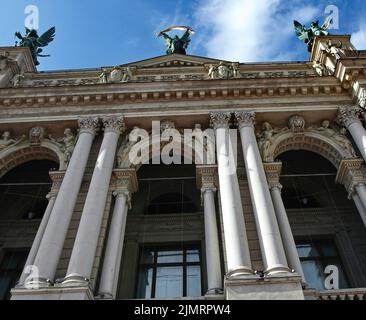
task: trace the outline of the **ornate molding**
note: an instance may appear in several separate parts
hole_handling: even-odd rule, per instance
[[[212,112],[214,113],[210,113],[210,126],[215,130],[221,128],[229,129],[229,124],[231,117],[231,112]]]
[[[207,66],[208,70],[207,76],[211,79],[229,79],[236,78],[240,77],[239,68],[239,63],[233,63],[229,64],[221,61],[218,65],[211,64]]]
[[[65,171],[51,171],[50,170],[49,175],[53,183],[50,191],[48,195],[47,196],[48,198],[55,197],[56,197],[58,193],[62,183],[65,173]]]
[[[355,187],[361,184],[365,184],[365,178],[366,170],[363,159],[349,159],[341,161],[336,177],[336,182],[344,185],[348,193],[348,198],[351,198],[353,193],[355,192]]]
[[[237,111],[234,113],[235,117],[235,118],[239,128],[240,129],[244,127],[250,127],[254,128],[255,122],[255,112],[253,111]]]
[[[109,117],[104,117],[103,116],[102,121],[104,128],[104,132],[113,132],[118,134],[118,135],[125,131],[126,126],[125,125],[123,116],[107,116]]]
[[[42,127],[35,127],[29,130],[29,141],[31,145],[37,145],[41,144],[44,139],[45,131],[46,130]]]
[[[304,131],[306,123],[304,118],[300,116],[296,115],[289,118],[288,124],[290,129],[293,133],[301,133]]]
[[[269,188],[269,189],[276,188],[280,190],[281,192],[282,186],[279,181],[280,176],[282,168],[282,162],[273,162],[271,163],[263,163],[264,168],[266,175]]]
[[[341,125],[346,127],[347,129],[351,124],[356,123],[360,123],[361,125],[361,122],[359,118],[362,113],[362,109],[358,106],[340,106],[338,110],[337,122]]]
[[[112,175],[112,184],[114,188],[115,191],[127,191],[131,193],[137,192],[138,188],[138,182],[137,178],[136,171],[135,169],[114,169]]]
[[[95,136],[99,129],[99,118],[97,117],[82,117],[78,119],[79,131],[80,135],[82,133],[89,133]]]

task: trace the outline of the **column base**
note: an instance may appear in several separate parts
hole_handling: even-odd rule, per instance
[[[228,278],[233,278],[242,276],[253,275],[253,270],[250,268],[245,266],[241,266],[236,268],[232,270],[231,270],[227,273],[225,277]]]
[[[296,274],[282,275],[279,274],[275,275],[268,275],[263,277],[255,275],[245,276],[233,278],[225,278],[225,296],[227,300],[304,300],[304,296],[301,283],[301,276]]]
[[[271,266],[271,268],[266,269],[264,272],[265,275],[271,275],[282,274],[287,273],[287,274],[291,273],[291,270],[287,266],[279,264],[280,265],[275,265]]]
[[[36,290],[44,288],[48,288],[53,286],[53,282],[49,279],[45,278],[39,278],[41,277],[37,278],[27,278],[25,282],[23,283],[18,283],[15,287],[15,288],[24,289],[34,289]]]
[[[206,293],[205,296],[221,295],[225,292],[224,291],[222,288],[211,288],[213,289],[209,289]]]
[[[93,293],[89,287],[59,288],[61,287],[52,287],[50,288],[46,288],[35,290],[31,289],[19,288],[15,288],[11,290],[11,300],[94,300]]]
[[[62,284],[59,285],[62,287],[89,287],[89,283],[90,283],[89,279],[77,274],[71,274],[60,280],[58,281]]]
[[[114,298],[112,294],[108,293],[99,293],[98,296],[95,297],[96,300],[114,300]]]

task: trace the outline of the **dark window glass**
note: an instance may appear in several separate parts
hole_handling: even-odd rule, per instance
[[[149,248],[143,249],[141,253],[140,268],[137,290],[137,298],[171,298],[187,296],[201,296],[202,292],[201,285],[201,275],[200,254],[199,249],[188,246],[182,249],[174,248],[161,248],[157,247],[153,249]]]
[[[0,300],[10,299],[10,288],[14,287],[19,278],[21,274],[27,257],[28,251],[22,251],[6,251],[3,256],[0,263]]]
[[[313,240],[311,241],[297,241],[296,245],[302,266],[306,281],[310,287],[319,290],[325,290],[325,279],[327,275],[323,272],[328,265],[333,265],[337,266],[339,273],[339,289],[349,288],[349,286],[347,278],[343,268],[341,262],[336,246],[332,240]]]

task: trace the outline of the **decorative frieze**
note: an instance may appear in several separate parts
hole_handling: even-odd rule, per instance
[[[280,176],[282,168],[282,162],[273,162],[271,163],[265,163],[263,164],[266,175],[269,188],[270,189],[274,188],[278,188],[280,191],[282,188],[282,186],[279,181]]]

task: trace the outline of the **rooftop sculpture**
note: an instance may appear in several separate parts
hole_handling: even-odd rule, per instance
[[[182,54],[186,54],[186,50],[190,42],[190,35],[194,33],[194,32],[191,27],[181,26],[173,26],[168,28],[157,33],[157,37],[163,36],[163,37],[166,41],[166,54],[171,54],[175,53]],[[167,33],[173,30],[181,30],[185,31],[182,37],[177,36],[176,34],[172,39]]]
[[[43,50],[39,47],[46,47],[49,43],[53,41],[55,36],[55,27],[50,28],[50,29],[40,36],[38,34],[36,30],[32,29],[25,28],[26,32],[24,38],[20,32],[16,32],[15,35],[20,41],[19,46],[17,41],[15,46],[26,47],[30,49],[35,65],[39,65],[38,57],[49,57],[49,55],[42,55]]]

